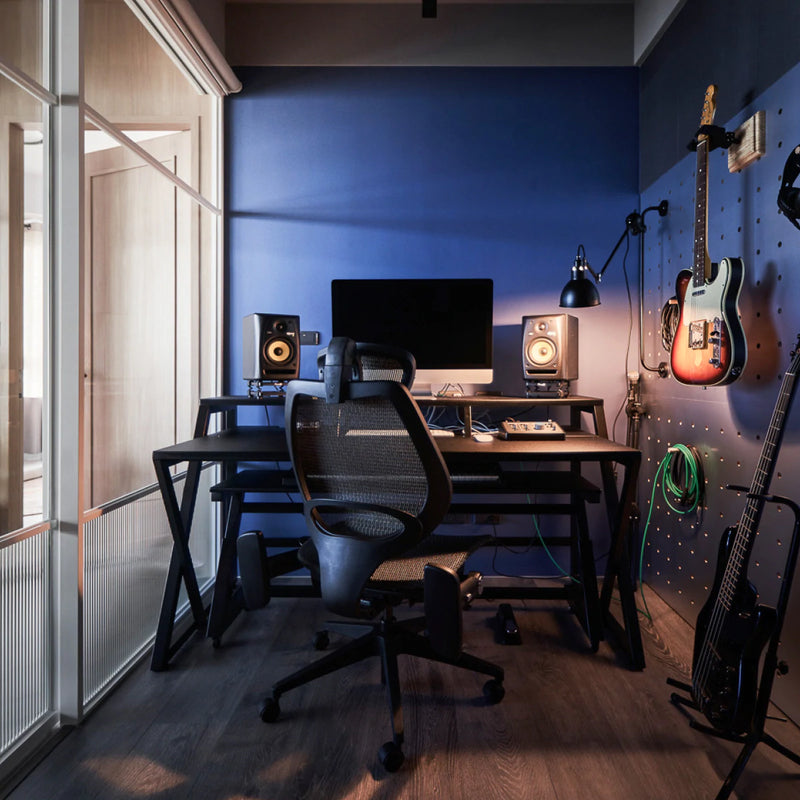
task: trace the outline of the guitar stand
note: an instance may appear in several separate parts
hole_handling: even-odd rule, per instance
[[[750,733],[740,735],[721,731],[700,723],[685,711],[684,706],[696,711],[700,708],[691,698],[672,693],[670,700],[689,717],[689,723],[692,728],[716,737],[744,745],[740,753],[717,795],[715,800],[726,800],[730,796],[750,757],[759,743],[764,743],[796,764],[800,765],[800,756],[783,745],[764,730],[775,674],[785,674],[788,670],[787,665],[776,658],[800,545],[800,506],[787,498],[771,495],[758,495],[748,494],[748,497],[787,506],[793,511],[795,521],[790,545],[787,555],[785,571],[776,607],[776,626],[765,653]],[[692,690],[691,685],[671,679],[667,679],[668,684],[690,694]]]
[[[709,142],[709,152],[721,147],[727,149],[738,140],[735,132],[728,132],[723,128],[719,126],[709,125],[702,125],[696,133],[694,138],[688,143],[687,148],[691,151],[696,151],[700,136],[705,135]]]

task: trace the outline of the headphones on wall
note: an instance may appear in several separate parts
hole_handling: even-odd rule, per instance
[[[777,200],[778,208],[796,228],[800,229],[798,221],[800,217],[800,188],[794,187],[794,183],[800,173],[800,145],[797,145],[789,156],[784,167],[781,184]]]

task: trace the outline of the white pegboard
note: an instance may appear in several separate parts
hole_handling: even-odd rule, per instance
[[[777,210],[776,198],[786,157],[800,141],[800,68],[794,68],[732,120],[716,122],[731,131],[758,110],[766,111],[766,155],[739,173],[728,173],[726,152],[721,149],[709,153],[708,248],[712,262],[728,256],[744,259],[745,275],[740,304],[749,357],[741,378],[726,387],[688,387],[671,378],[664,379],[645,373],[641,396],[646,408],[640,435],[643,463],[639,497],[643,523],[650,511],[654,474],[669,445],[680,442],[698,448],[703,463],[706,493],[703,510],[686,517],[669,510],[658,492],[655,496],[644,551],[644,578],[693,625],[714,579],[720,537],[726,527],[737,523],[746,503],[741,493],[725,489],[730,484],[750,486],[784,374],[800,330],[800,234]],[[644,287],[646,360],[650,363],[670,360],[660,336],[661,307],[674,295],[677,272],[692,268],[695,154],[689,152],[685,158],[642,194],[642,208],[668,199],[669,214],[647,238]],[[767,506],[761,523],[748,573],[765,603],[773,605],[780,587],[794,515],[779,507]],[[793,590],[780,656],[796,667],[775,684],[773,698],[793,719],[800,720],[800,639],[794,633],[800,624],[800,579]],[[800,502],[800,398],[789,413],[771,491]],[[686,131],[687,143],[694,131]]]

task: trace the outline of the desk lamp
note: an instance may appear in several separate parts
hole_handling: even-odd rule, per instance
[[[571,276],[561,293],[559,306],[569,308],[584,308],[600,305],[599,293],[595,283],[590,280],[586,273],[590,273],[596,283],[600,283],[603,275],[623,242],[630,235],[640,236],[639,265],[639,296],[640,362],[643,368],[649,371],[658,373],[660,377],[668,377],[667,363],[661,363],[656,367],[650,367],[645,363],[643,355],[643,305],[642,290],[644,279],[644,234],[646,230],[644,219],[648,212],[656,210],[661,218],[668,213],[668,201],[664,200],[657,205],[648,207],[641,213],[634,211],[626,217],[624,230],[600,271],[596,272],[589,264],[583,244],[579,245],[574,263],[571,268]]]

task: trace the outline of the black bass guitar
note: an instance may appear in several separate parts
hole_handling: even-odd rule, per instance
[[[757,591],[747,578],[748,564],[765,502],[763,498],[768,491],[800,369],[800,336],[790,366],[784,376],[759,460],[739,523],[725,531],[720,545],[716,576],[709,598],[698,615],[695,635],[691,692],[694,703],[716,730],[739,736],[750,731],[757,697],[758,668],[762,650],[775,629],[777,618],[775,610],[759,604]]]

